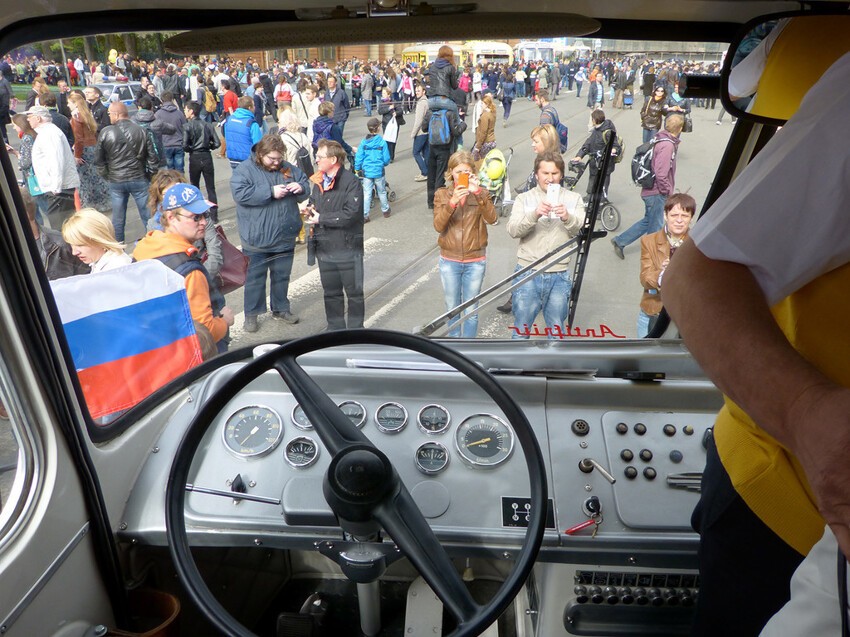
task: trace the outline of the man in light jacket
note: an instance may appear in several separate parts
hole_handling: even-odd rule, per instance
[[[32,164],[37,181],[47,203],[46,212],[52,228],[59,230],[63,221],[75,212],[74,191],[81,185],[75,159],[65,135],[52,121],[51,112],[44,106],[35,106],[25,112],[29,124],[37,133],[32,150]]]

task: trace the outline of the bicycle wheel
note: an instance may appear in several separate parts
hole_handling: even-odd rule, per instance
[[[599,218],[604,229],[610,232],[617,230],[620,224],[621,218],[620,213],[614,205],[610,203],[606,203],[602,207],[599,213]]]

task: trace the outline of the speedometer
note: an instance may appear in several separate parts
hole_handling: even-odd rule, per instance
[[[423,407],[419,412],[417,419],[420,429],[429,434],[436,434],[443,433],[448,427],[450,423],[450,416],[448,411],[445,407],[435,404],[431,404]]]
[[[408,415],[407,411],[401,404],[393,402],[389,402],[380,406],[377,411],[375,417],[376,424],[379,430],[385,433],[398,433],[406,426],[408,419]]]
[[[283,431],[282,421],[279,415],[272,409],[262,406],[249,406],[234,413],[227,420],[222,433],[224,443],[229,451],[239,456],[246,457],[260,456],[274,449],[280,441]]]
[[[459,453],[464,461],[475,466],[486,467],[495,467],[509,458],[513,450],[514,440],[513,432],[505,422],[495,416],[487,414],[477,414],[464,420],[457,429],[455,442]]]

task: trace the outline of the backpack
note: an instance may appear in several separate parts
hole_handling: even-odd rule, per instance
[[[225,306],[225,299],[218,286],[212,279],[197,254],[190,256],[183,252],[154,257],[171,269],[185,278],[193,271],[201,271],[208,280],[210,300],[214,316],[220,316],[222,308]]]
[[[296,152],[296,164],[308,178],[310,177],[314,172],[309,150],[302,145],[293,137],[288,133],[283,133],[299,146]]]
[[[450,144],[452,139],[451,129],[447,109],[431,110],[428,127],[428,141],[430,146],[446,146]]]
[[[611,153],[612,157],[612,161],[616,164],[622,161],[625,150],[625,146],[621,136],[617,135],[614,140]],[[602,134],[603,141],[607,144],[609,135],[610,131],[606,129]]]
[[[204,109],[209,113],[215,113],[217,108],[217,102],[215,97],[212,92],[208,89],[204,89]]]
[[[653,139],[637,147],[634,155],[632,159],[631,172],[633,182],[637,185],[649,190],[654,187],[656,177],[654,171],[653,164],[654,148],[656,144],[662,141],[667,141],[671,143],[669,139],[659,139],[653,138]]]
[[[560,122],[556,111],[550,106],[548,106],[543,109],[543,113],[546,113],[549,117],[558,134],[560,147],[560,152],[562,153],[566,152],[568,145],[568,127]]]

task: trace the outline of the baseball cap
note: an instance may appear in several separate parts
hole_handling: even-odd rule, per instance
[[[171,186],[163,193],[163,201],[161,205],[164,211],[182,208],[193,214],[201,214],[205,213],[210,209],[210,205],[206,202],[198,188],[189,184],[180,183]]]
[[[27,115],[35,115],[45,117],[50,115],[50,111],[46,107],[42,106],[33,106],[22,114]]]

